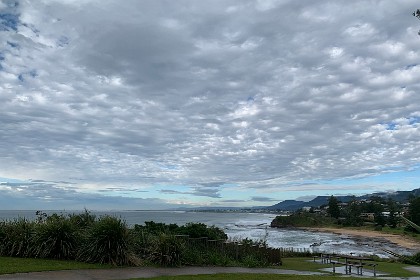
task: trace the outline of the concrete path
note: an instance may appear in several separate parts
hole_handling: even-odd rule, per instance
[[[65,270],[59,271],[35,272],[0,275],[0,280],[51,280],[55,279],[64,280],[107,280],[141,278],[148,278],[162,276],[191,275],[206,274],[235,273],[245,273],[278,274],[312,275],[323,274],[323,273],[304,271],[299,271],[280,269],[258,268],[223,267],[194,267],[172,268],[154,268],[146,267],[144,268],[126,268],[104,269]]]

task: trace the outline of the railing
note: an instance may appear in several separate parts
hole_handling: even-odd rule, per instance
[[[176,237],[185,241],[191,248],[204,251],[202,252],[211,251],[224,254],[236,260],[240,260],[248,256],[252,255],[264,260],[271,264],[281,264],[281,258],[291,256],[309,256],[313,254],[313,250],[306,248],[295,248],[291,247],[285,248],[273,248],[261,245],[244,243],[234,241],[216,240],[210,240],[206,237],[202,238],[191,238],[187,235],[177,235]]]

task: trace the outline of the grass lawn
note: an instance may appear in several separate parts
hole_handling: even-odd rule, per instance
[[[333,276],[333,275],[279,275],[269,274],[216,274],[214,275],[204,275],[182,276],[169,276],[150,278],[154,280],[220,280],[224,279],[235,280],[255,280],[259,279],[278,280],[324,280],[343,279],[342,275]],[[311,258],[283,258],[283,265],[279,268],[300,271],[306,271],[321,272],[320,269],[332,266],[329,264],[324,264],[314,263]],[[396,263],[380,262],[378,265],[377,270],[389,274],[388,276],[403,277],[419,276],[417,274],[404,269],[405,264]],[[360,279],[360,277],[347,277],[344,279]],[[131,279],[134,280],[141,280],[139,279]],[[380,280],[380,277],[376,278]]]
[[[71,261],[66,261],[39,259],[22,258],[0,257],[0,274],[25,272],[46,271],[57,270],[80,269],[105,268],[110,268],[113,266],[107,265],[90,264]],[[284,275],[260,274],[217,274],[213,275],[182,276],[166,277],[158,277],[152,279],[159,280],[176,280],[187,279],[196,280],[205,280],[210,279],[214,280],[223,279],[236,280],[267,279],[285,279],[320,280],[339,279],[339,275],[335,276],[323,275],[324,276]],[[314,263],[311,258],[283,258],[283,265],[276,268],[292,270],[320,272],[320,269],[332,266],[328,264],[324,264]],[[377,271],[389,273],[389,276],[402,277],[407,277],[418,276],[418,274],[404,269],[407,265],[398,263],[378,262]]]
[[[201,275],[179,276],[169,276],[150,278],[148,279],[159,280],[223,280],[227,279],[232,280],[262,280],[260,279],[269,280],[326,280],[343,279],[342,277],[338,276],[324,276],[326,275],[318,276],[294,275],[285,275],[263,274],[216,274],[214,275]],[[345,279],[361,279],[354,277],[347,277]],[[137,280],[141,280],[140,278]],[[131,280],[135,280],[137,279],[133,279]]]
[[[109,268],[112,267],[108,265],[90,264],[71,261],[50,260],[44,259],[22,258],[0,257],[0,274],[19,273],[27,272],[44,271],[58,270],[79,269],[102,268]]]
[[[323,264],[315,263],[309,258],[282,258],[283,264],[281,267],[283,269],[288,269],[302,271],[315,271],[320,272],[319,268],[320,269],[332,266],[329,264]],[[376,268],[377,271],[389,274],[388,276],[401,277],[405,277],[420,276],[413,272],[409,271],[403,268],[410,265],[398,263],[382,262],[378,262],[378,266]]]

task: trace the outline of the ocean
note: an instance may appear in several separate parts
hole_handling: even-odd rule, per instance
[[[311,251],[345,254],[353,253],[359,255],[376,255],[383,258],[391,257],[383,251],[386,249],[401,254],[410,255],[417,252],[416,251],[398,246],[383,239],[371,238],[363,238],[330,233],[312,232],[301,230],[270,228],[271,221],[275,218],[276,214],[254,213],[225,213],[203,212],[169,211],[122,211],[108,212],[92,211],[90,212],[98,217],[104,215],[110,215],[118,217],[124,220],[128,226],[132,226],[136,224],[144,224],[145,221],[151,221],[165,223],[173,223],[181,225],[191,222],[198,223],[203,223],[210,226],[216,226],[224,230],[230,240],[236,240],[246,238],[258,241],[263,239],[270,247],[279,248],[310,249]],[[17,218],[36,219],[36,212],[27,210],[24,211],[0,210],[0,220],[12,220]],[[48,214],[57,213],[69,214],[70,213],[81,213],[76,211],[43,211]]]

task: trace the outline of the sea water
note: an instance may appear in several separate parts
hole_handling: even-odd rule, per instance
[[[109,215],[123,219],[129,227],[138,224],[142,225],[147,221],[153,221],[159,223],[173,224],[183,225],[190,222],[195,223],[203,223],[210,226],[216,226],[224,230],[224,231],[232,241],[247,238],[256,241],[266,242],[268,246],[276,248],[292,248],[294,249],[343,254],[353,253],[359,255],[376,255],[383,258],[391,257],[383,249],[389,250],[399,254],[411,255],[417,251],[401,247],[383,239],[375,238],[358,237],[331,233],[313,232],[302,230],[271,228],[270,223],[275,218],[276,214],[256,213],[239,213],[235,212],[231,213],[172,211],[125,211],[105,212],[91,211],[91,214],[98,216]],[[4,210],[0,212],[0,220],[12,220],[20,217],[32,220],[36,219],[36,211],[12,211]],[[82,213],[81,211],[43,211],[47,214],[55,213],[59,214]]]

